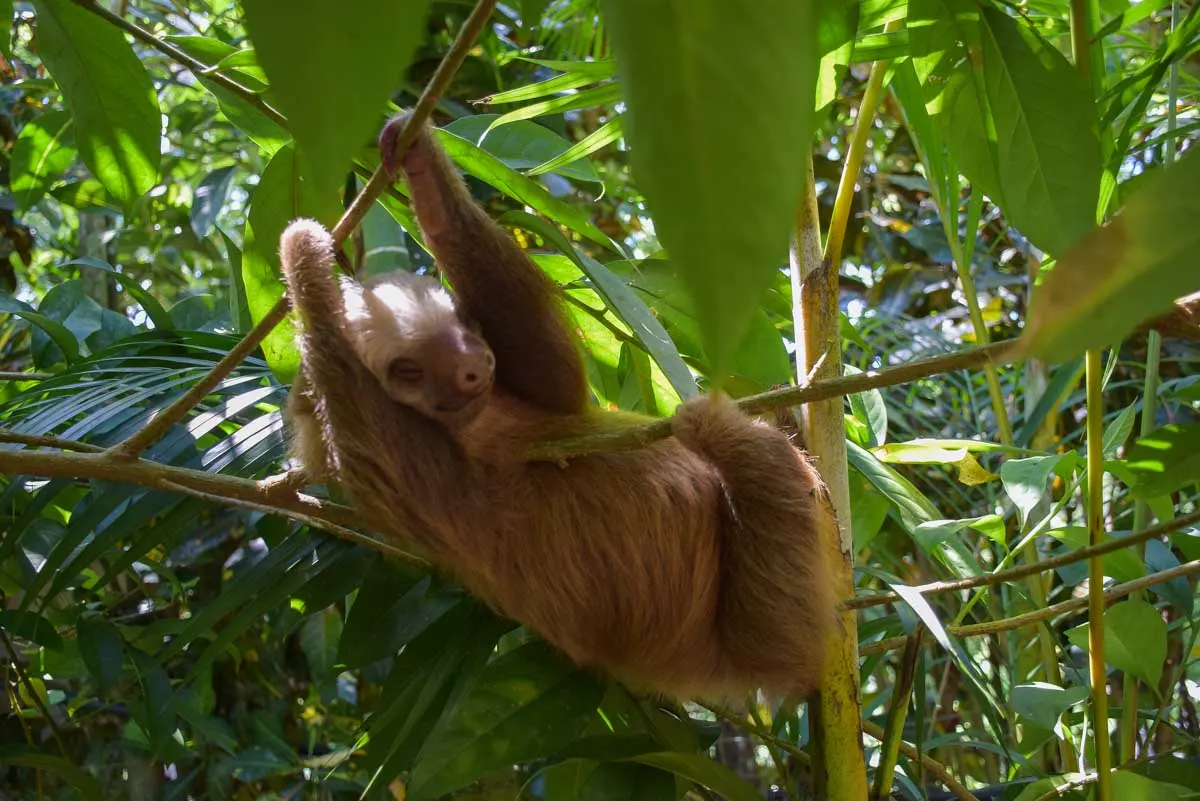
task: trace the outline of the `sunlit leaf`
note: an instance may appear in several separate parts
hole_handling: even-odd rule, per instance
[[[357,152],[377,134],[386,102],[402,82],[410,58],[423,35],[428,0],[360,0],[349,5],[331,0],[256,0],[242,4],[246,25],[258,59],[270,82],[267,94],[288,119],[305,174],[314,182],[316,195],[323,197],[337,191]]]
[[[1033,682],[1012,687],[1010,699],[1014,710],[1021,716],[1030,720],[1047,729],[1054,729],[1063,713],[1071,707],[1088,699],[1090,691],[1087,687],[1064,688],[1059,686],[1042,682]]]
[[[161,112],[151,79],[119,29],[68,0],[34,0],[38,23],[38,54],[61,89],[67,105],[74,116],[75,138],[82,160],[110,194],[128,207],[156,183],[160,159]]]
[[[1128,450],[1125,461],[1127,469],[1136,477],[1136,483],[1130,488],[1135,497],[1144,498],[1165,495],[1200,481],[1200,424],[1196,423],[1168,424],[1142,437]]]
[[[1118,669],[1141,678],[1152,688],[1157,688],[1164,668],[1167,651],[1167,627],[1159,612],[1148,602],[1137,600],[1125,600],[1113,605],[1104,613],[1104,656],[1107,663]],[[1066,632],[1071,643],[1084,650],[1089,650],[1089,622]]]
[[[1088,349],[1107,346],[1120,341],[1140,323],[1168,309],[1175,299],[1200,288],[1200,268],[1194,256],[1200,247],[1200,228],[1193,224],[1200,215],[1200,154],[1189,152],[1176,164],[1144,180],[1111,222],[1093,231],[1060,256],[1055,266],[1035,290],[1026,328],[1030,352],[1049,362],[1061,362]]]
[[[817,64],[816,22],[812,0],[772,0],[755,4],[753,11],[719,0],[699,0],[685,6],[663,0],[607,0],[603,4],[626,103],[625,131],[635,175],[646,194],[659,236],[692,293],[715,380],[721,383],[755,309],[785,260],[806,170],[811,132]]]
[[[74,143],[71,112],[64,110],[48,112],[26,123],[13,147],[10,159],[11,182],[10,189],[20,209],[29,209],[43,197],[55,181],[59,179],[74,160],[77,153]]]

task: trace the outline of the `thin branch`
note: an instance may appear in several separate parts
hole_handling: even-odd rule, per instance
[[[198,492],[208,499],[231,505],[254,503],[276,514],[292,517],[303,515],[302,523],[309,519],[341,526],[356,526],[362,524],[351,508],[301,493],[287,493],[269,488],[265,482],[165,465],[147,460],[115,458],[109,452],[91,453],[72,453],[20,450],[0,450],[0,473],[8,475],[24,474],[55,478],[94,479],[129,483],[160,490]]]
[[[1068,600],[1048,607],[1012,617],[975,624],[946,627],[947,632],[958,637],[976,636],[1002,632],[1037,624],[1067,613],[1075,612],[1087,608],[1090,600],[1086,597]],[[1195,560],[1124,583],[1115,585],[1104,591],[1103,598],[1106,603],[1146,588],[1178,578],[1200,574],[1200,560]],[[906,635],[886,639],[860,646],[860,655],[867,656],[901,648],[907,641]]]
[[[13,371],[0,371],[0,381],[36,381],[47,380],[55,377],[55,373]]]
[[[899,751],[911,760],[919,760],[925,769],[935,776],[947,789],[961,801],[979,801],[979,799],[957,780],[942,763],[923,753],[910,744],[901,740],[899,744]],[[882,728],[868,721],[863,720],[862,725],[863,731],[880,742],[884,741],[885,733]]]
[[[463,25],[451,47],[419,98],[404,129],[397,138],[394,149],[397,160],[406,152],[427,120],[432,114],[436,105],[486,25],[496,5],[496,0],[479,0]],[[381,165],[374,173],[352,204],[331,232],[336,243],[342,243],[358,225],[369,209],[391,182]]]
[[[978,348],[966,349],[953,353],[915,361],[900,366],[808,383],[802,386],[788,387],[738,399],[736,404],[748,414],[760,414],[785,406],[794,406],[899,384],[955,370],[977,368],[988,364],[1001,365],[1017,360],[1023,356],[1021,340],[1013,340]],[[536,443],[522,455],[526,461],[558,461],[585,454],[637,449],[671,435],[670,419],[660,419],[646,424],[608,429],[597,433]]]
[[[1000,572],[959,580],[929,583],[912,588],[922,595],[930,595],[996,585],[1023,578],[1093,557],[1113,552],[1173,533],[1191,525],[1200,524],[1200,512],[1196,512],[1133,534],[1113,539],[1095,546],[1087,546],[1061,555]],[[845,607],[852,609],[860,609],[900,601],[900,596],[893,591],[882,594],[855,598],[846,602]]]
[[[26,434],[0,429],[0,443],[22,444],[33,447],[46,447],[69,451],[89,453],[96,453],[103,452],[103,448],[88,443],[51,436]]]
[[[229,77],[221,73],[213,66],[207,65],[134,23],[90,0],[72,0],[75,4],[126,32],[136,39],[186,67],[198,77],[206,79],[236,94],[279,125],[286,127],[287,121],[283,114],[271,106],[258,94]]]
[[[218,363],[205,377],[148,423],[145,427],[111,449],[114,454],[127,458],[134,458],[181,420],[251,353],[288,314],[289,305],[285,295],[229,354]],[[465,58],[490,15],[496,0],[480,0],[421,96],[396,144],[396,155],[402,155],[431,114],[440,96]],[[389,182],[381,164],[331,232],[337,249],[355,228]]]

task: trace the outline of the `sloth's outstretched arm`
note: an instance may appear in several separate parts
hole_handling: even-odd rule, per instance
[[[576,338],[566,319],[559,289],[516,243],[470,196],[460,175],[434,139],[430,128],[424,126],[399,165],[394,160],[394,144],[407,119],[402,116],[389,122],[380,139],[384,165],[393,174],[402,169],[425,240],[454,288],[460,307],[481,326],[483,336],[495,354],[497,383],[509,392],[548,411],[558,413],[582,412],[589,404],[586,377]]]

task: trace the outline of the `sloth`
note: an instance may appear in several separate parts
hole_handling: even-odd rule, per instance
[[[294,452],[308,480],[333,479],[374,530],[391,541],[416,549],[498,612],[536,632],[577,664],[614,678],[636,690],[672,698],[737,699],[756,689],[802,697],[818,690],[823,656],[839,615],[824,539],[838,536],[824,484],[812,461],[779,430],[745,415],[724,395],[702,396],[685,401],[672,418],[672,437],[629,451],[585,454],[560,462],[524,460],[525,448],[539,440],[601,432],[647,418],[597,409],[591,400],[576,332],[567,322],[560,290],[478,205],[425,125],[403,158],[394,157],[394,142],[407,118],[392,119],[380,137],[385,170],[404,176],[423,236],[454,293],[432,278],[401,273],[364,283],[333,277],[334,247],[330,234],[314,220],[296,219],[282,235],[280,257],[288,294],[298,318],[302,376],[288,401]]]

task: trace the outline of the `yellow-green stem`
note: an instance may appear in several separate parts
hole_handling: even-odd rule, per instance
[[[842,627],[830,638],[819,693],[808,703],[812,718],[812,768],[818,795],[828,801],[862,801],[868,794],[861,730],[857,618],[853,610],[841,610]],[[790,261],[798,375],[820,378],[840,375],[842,366],[838,325],[838,270],[832,262],[822,262],[815,182],[809,157],[805,191],[798,212]],[[838,523],[820,534],[828,555],[838,596],[851,597],[854,587],[848,472],[842,398],[807,404],[798,415],[808,450],[819,463]]]
[[[1158,331],[1150,330],[1147,337],[1147,350],[1140,432],[1143,437],[1155,429],[1162,339]],[[1140,687],[1137,678],[1126,673],[1123,685],[1123,713],[1120,743],[1120,757],[1123,763],[1136,758],[1136,749]],[[1170,69],[1168,84],[1167,142],[1164,163],[1168,167],[1174,162],[1176,153],[1176,140],[1169,136],[1175,131],[1177,123],[1178,63],[1173,63]],[[1138,500],[1135,505],[1134,516],[1134,530],[1141,530],[1149,526],[1151,515],[1149,504],[1144,500]],[[1171,31],[1178,25],[1180,8],[1179,0],[1174,0],[1172,7]],[[1137,549],[1139,561],[1144,561],[1146,545],[1142,544]],[[1141,598],[1139,593],[1132,596],[1130,600]]]
[[[881,749],[874,790],[874,798],[883,801],[891,796],[895,768],[898,762],[910,697],[913,688],[923,629],[919,628],[909,636],[900,664],[900,671],[885,726],[885,735],[881,742]],[[923,699],[918,699],[916,703],[922,703]]]
[[[1094,743],[1096,770],[1099,775],[1096,788],[1098,801],[1112,801],[1112,786],[1110,776],[1112,758],[1110,741],[1104,639],[1104,570],[1102,557],[1093,557],[1089,562],[1089,662],[1094,722]],[[1097,545],[1104,540],[1103,493],[1104,459],[1103,452],[1103,368],[1100,351],[1092,350],[1086,353],[1087,413],[1087,454],[1088,472],[1087,519],[1091,545]]]
[[[873,63],[864,91],[851,137],[835,198],[824,250],[824,260],[836,271],[840,264],[847,225],[855,194],[854,190],[860,173],[866,147],[877,109],[883,96],[884,79],[891,61],[878,61]],[[885,30],[894,30],[897,23],[889,23]]]

